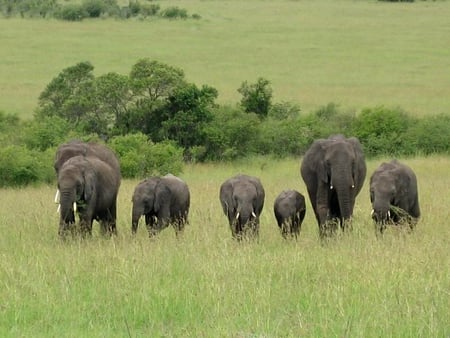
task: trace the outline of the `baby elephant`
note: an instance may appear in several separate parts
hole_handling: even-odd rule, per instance
[[[135,189],[132,199],[133,206],[132,211],[132,233],[136,234],[140,217],[144,215],[146,224],[150,237],[154,236],[160,231],[170,225],[173,225],[177,236],[183,231],[185,225],[188,221],[188,216],[190,204],[190,193],[187,185],[183,180],[173,175],[169,174],[162,177],[153,177],[146,179],[138,184]]]
[[[394,159],[388,163],[383,163],[375,170],[370,179],[370,198],[372,205],[372,217],[375,222],[380,233],[384,231],[388,222],[397,224],[403,221],[407,222],[412,230],[420,216],[418,195],[417,180],[415,175],[411,168]]]
[[[274,201],[274,213],[282,235],[286,240],[289,236],[297,238],[299,234],[301,226],[305,216],[306,210],[305,199],[302,194],[295,190],[283,190]]]

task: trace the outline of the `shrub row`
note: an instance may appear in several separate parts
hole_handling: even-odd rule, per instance
[[[378,156],[401,157],[438,153],[450,155],[450,116],[442,114],[418,118],[412,117],[400,109],[390,109],[383,107],[367,108],[357,114],[349,112],[341,112],[336,105],[330,104],[314,112],[281,119],[271,115],[280,113],[271,111],[267,119],[261,121],[255,113],[247,113],[238,107],[224,106],[215,108],[213,120],[204,127],[203,144],[192,147],[187,151],[173,141],[152,142],[147,135],[140,133],[115,136],[108,140],[108,145],[118,154],[121,164],[122,173],[125,178],[142,177],[170,172],[177,174],[182,172],[184,161],[217,161],[232,160],[253,155],[267,155],[277,157],[302,156],[312,142],[318,138],[325,138],[334,133],[358,137],[362,144],[367,158]],[[50,182],[54,180],[53,159],[57,145],[70,139],[76,138],[101,141],[97,135],[84,135],[71,132],[71,125],[62,119],[55,117],[39,121],[21,122],[15,117],[0,112],[0,159],[0,186],[21,186],[37,182]]]
[[[188,15],[187,10],[174,6],[166,8],[161,10],[160,5],[153,3],[142,3],[136,0],[131,0],[127,6],[119,6],[116,0],[85,0],[80,3],[76,2],[72,3],[62,4],[55,0],[43,0],[39,1],[31,0],[23,0],[19,1],[7,0],[0,0],[0,9],[4,16],[10,16],[19,15],[22,17],[54,17],[58,19],[69,21],[80,21],[87,18],[112,17],[126,19],[135,17],[140,18],[144,18],[157,16],[165,18],[174,19],[180,18],[185,19],[191,17],[195,19],[201,18],[198,14]]]

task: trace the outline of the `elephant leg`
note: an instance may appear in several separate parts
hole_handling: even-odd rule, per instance
[[[157,227],[157,221],[156,216],[149,214],[145,214],[145,221],[149,236],[151,238],[155,237],[158,233],[159,231]]]

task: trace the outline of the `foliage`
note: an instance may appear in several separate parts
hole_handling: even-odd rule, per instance
[[[136,134],[129,134],[125,136],[117,136],[112,138],[109,145],[115,152],[118,156],[120,162],[122,175],[126,178],[141,178],[152,175],[163,174],[170,172],[176,175],[181,173],[183,167],[182,150],[169,142],[153,143],[143,134],[138,133]]]
[[[253,84],[248,84],[248,82],[244,81],[238,91],[242,96],[241,105],[246,112],[251,112],[257,114],[261,119],[267,116],[271,106],[272,93],[272,89],[269,81],[261,77]]]
[[[86,18],[98,18],[104,16],[129,19],[127,18],[140,17],[145,18],[154,16],[160,13],[160,17],[170,19],[185,19],[189,17],[186,9],[184,9],[174,6],[166,8],[160,11],[160,4],[150,4],[142,3],[136,0],[129,2],[128,6],[120,7],[116,0],[109,0],[105,1],[99,0],[85,0],[81,3],[76,2],[61,4],[56,0],[44,0],[40,1],[32,0],[2,0],[0,3],[0,9],[5,16],[19,15],[22,17],[55,17],[62,20],[71,21],[80,21]],[[201,17],[197,14],[193,14],[192,18],[198,19]]]
[[[387,155],[394,156],[401,154],[405,144],[404,136],[413,121],[405,112],[400,109],[390,109],[380,106],[378,107],[365,109],[357,116],[352,125],[353,133],[363,144],[366,155],[371,156]]]
[[[52,165],[52,158],[49,151],[45,152],[30,150],[23,146],[17,145],[11,145],[0,148],[0,158],[2,159],[0,162],[0,187],[13,186],[13,187],[24,186],[34,183],[43,182],[50,182],[54,177]]]
[[[72,128],[68,121],[58,116],[47,116],[40,119],[35,119],[27,123],[24,129],[23,138],[26,146],[30,149],[34,149],[44,151],[52,147],[56,147],[64,141],[70,133]]]

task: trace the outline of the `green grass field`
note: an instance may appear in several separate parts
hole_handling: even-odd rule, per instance
[[[53,20],[0,19],[0,110],[26,117],[31,117],[39,95],[50,81],[63,69],[82,61],[90,61],[95,67],[96,76],[112,71],[127,75],[138,59],[148,57],[183,69],[188,80],[199,85],[208,84],[218,89],[220,103],[237,102],[240,98],[237,90],[243,81],[255,82],[259,76],[271,81],[274,92],[274,101],[291,101],[299,104],[307,112],[332,102],[353,110],[379,105],[398,106],[415,115],[445,113],[450,110],[450,24],[450,1],[418,1],[414,3],[389,3],[372,0],[360,1],[341,0],[297,1],[203,1],[161,1],[161,7],[175,5],[202,16],[201,20],[172,21],[159,19],[144,21],[95,20],[72,23]]]
[[[257,158],[232,164],[208,164],[188,166],[182,176],[190,186],[192,199],[189,225],[182,240],[176,240],[173,229],[165,229],[156,240],[149,240],[142,219],[136,239],[131,236],[131,196],[137,181],[126,180],[122,184],[119,194],[118,238],[104,239],[98,235],[98,224],[94,224],[93,239],[63,243],[57,237],[58,217],[53,199],[55,191],[54,185],[2,190],[0,196],[0,337],[447,337],[450,333],[450,265],[449,250],[450,158],[437,156],[404,160],[417,172],[422,216],[414,234],[390,228],[382,240],[376,240],[370,214],[368,179],[358,198],[354,216],[354,231],[324,246],[319,243],[317,225],[309,204],[299,241],[283,241],[278,231],[272,209],[274,198],[283,188],[293,188],[306,192],[299,174],[299,160],[288,159],[279,161],[263,158]],[[239,172],[260,176],[266,190],[266,203],[262,214],[260,243],[234,243],[226,219],[222,213],[218,197],[219,186],[225,179]],[[382,161],[371,159],[368,163],[368,177]]]

